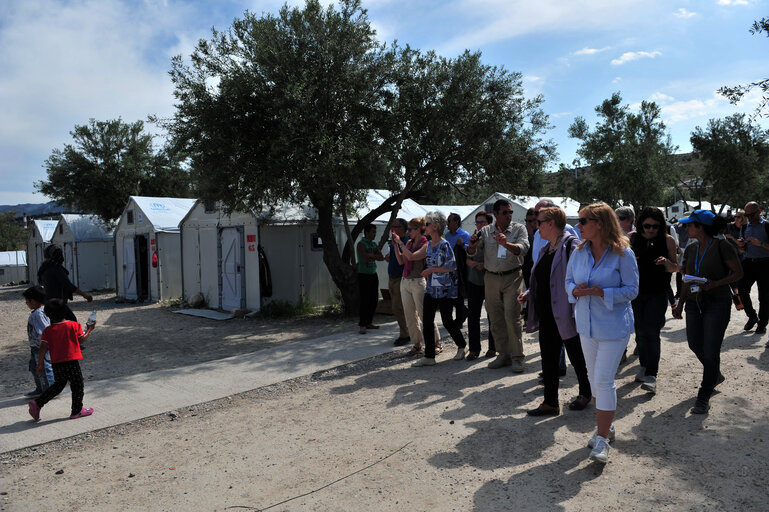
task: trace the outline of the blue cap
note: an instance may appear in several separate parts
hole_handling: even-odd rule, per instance
[[[679,223],[684,224],[695,222],[705,225],[711,226],[715,219],[715,215],[711,210],[696,209],[687,217],[678,220]]]

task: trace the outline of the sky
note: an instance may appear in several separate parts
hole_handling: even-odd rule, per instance
[[[697,126],[705,128],[709,119],[722,118],[737,112],[751,113],[760,98],[754,93],[735,106],[716,93],[718,88],[767,78],[769,67],[769,39],[748,33],[753,21],[769,15],[764,3],[757,0],[426,0],[362,0],[380,41],[399,43],[454,58],[466,49],[482,52],[484,63],[522,74],[527,97],[541,94],[553,128],[545,135],[557,145],[558,162],[572,163],[579,143],[567,136],[568,127],[578,115],[595,125],[595,108],[616,91],[635,112],[643,100],[654,101],[662,107],[662,117],[679,152],[691,151],[689,136]],[[70,130],[92,118],[99,120],[122,118],[125,122],[145,121],[150,114],[168,118],[174,111],[173,88],[168,73],[173,55],[189,56],[198,40],[211,38],[211,29],[225,30],[246,11],[276,13],[283,4],[302,6],[304,0],[2,0],[0,8],[0,205],[49,201],[35,190],[35,183],[47,178],[44,165],[53,150],[71,142]]]

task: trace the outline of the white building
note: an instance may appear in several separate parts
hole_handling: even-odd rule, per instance
[[[64,266],[69,272],[69,280],[83,291],[114,289],[116,276],[115,271],[115,244],[113,230],[108,227],[95,216],[74,214],[62,214],[55,231],[51,239],[51,243],[59,245],[63,250],[64,258]]]
[[[121,215],[115,230],[116,263],[117,273],[117,295],[130,300],[141,300],[158,301],[182,296],[182,271],[181,240],[179,224],[195,204],[196,199],[180,198],[166,198],[131,196]]]
[[[25,251],[5,251],[0,253],[0,285],[8,284],[12,282],[17,283],[27,280],[27,255]]]

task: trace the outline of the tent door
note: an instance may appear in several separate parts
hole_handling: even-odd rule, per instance
[[[123,278],[125,299],[134,300],[138,299],[136,273],[136,258],[133,238],[125,238],[123,241]]]
[[[149,299],[150,281],[150,264],[148,244],[148,239],[149,235],[136,235],[134,241],[135,246],[134,259],[135,257],[136,281],[137,284],[136,291],[137,298],[142,301]]]
[[[243,230],[239,227],[233,228],[224,228],[220,230],[219,244],[220,266],[219,270],[220,280],[221,308],[227,311],[231,311],[243,308],[242,300],[243,296],[243,279],[242,264],[244,260],[243,249]]]

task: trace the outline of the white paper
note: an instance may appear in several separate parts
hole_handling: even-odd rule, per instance
[[[507,256],[507,249],[503,246],[502,245],[498,245],[497,258],[500,259],[505,259]]]
[[[683,278],[683,282],[686,283],[700,284],[704,284],[708,282],[708,279],[706,278],[685,274]]]

